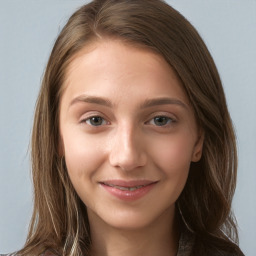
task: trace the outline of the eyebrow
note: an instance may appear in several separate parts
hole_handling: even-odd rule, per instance
[[[187,108],[187,105],[180,100],[179,99],[164,97],[165,98],[148,99],[144,101],[141,105],[141,108],[147,108],[159,105],[169,105],[167,104],[182,106],[180,107]]]
[[[107,99],[103,97],[91,96],[86,95],[83,95],[79,96],[73,99],[70,104],[70,107],[76,103],[82,102],[87,103],[89,103],[101,105],[108,107],[112,107],[113,106],[111,102]]]
[[[162,98],[150,99],[146,99],[140,106],[140,108],[149,108],[154,106],[165,105],[176,105],[180,106],[184,108],[187,108],[187,105],[180,100],[179,99],[164,97]],[[78,103],[80,102],[96,104],[112,108],[114,106],[113,105],[110,100],[107,99],[103,97],[92,96],[86,95],[82,95],[77,97],[72,100],[69,107],[70,107],[76,103]]]

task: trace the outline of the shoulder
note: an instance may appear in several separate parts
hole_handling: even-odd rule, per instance
[[[244,256],[243,252],[240,250],[239,246],[232,242],[220,238],[214,237],[210,238],[212,239],[207,238],[207,239],[201,237],[196,237],[194,247],[192,251],[193,251],[191,255],[195,256],[197,255],[218,256]]]
[[[58,254],[56,254],[48,250],[43,253],[38,256],[58,256]],[[0,254],[0,256],[19,256],[19,254],[13,253],[9,254]]]
[[[186,227],[183,226],[181,230],[181,234],[179,242],[178,251],[177,256],[196,256],[200,255],[215,256],[244,256],[243,252],[240,250],[239,246],[231,242],[232,241],[229,242],[219,238],[213,237],[211,239],[207,239],[200,237],[191,231],[185,226]]]
[[[8,254],[0,254],[0,256],[19,256],[19,255],[15,253],[12,253]]]
[[[58,256],[58,254],[56,254],[51,251],[48,250],[46,251],[42,254],[38,256]]]
[[[0,254],[0,256],[19,256],[17,254],[13,253],[9,254]]]
[[[39,255],[40,256],[58,256],[62,255],[55,250],[53,249],[46,249],[48,250],[44,251],[45,252]]]
[[[178,251],[177,256],[190,256],[194,246],[195,238],[194,234],[192,233],[187,229],[183,227],[182,229],[180,238],[178,247]]]

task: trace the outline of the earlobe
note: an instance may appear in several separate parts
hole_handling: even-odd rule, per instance
[[[194,162],[198,162],[201,158],[203,149],[204,137],[204,132],[202,131],[200,131],[199,136],[197,140],[195,145],[194,150],[191,161]]]

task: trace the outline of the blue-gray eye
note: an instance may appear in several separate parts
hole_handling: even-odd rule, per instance
[[[89,118],[85,121],[86,123],[87,124],[93,126],[99,126],[105,124],[106,124],[106,122],[102,117],[98,116],[94,116]]]
[[[172,119],[168,117],[164,116],[157,116],[155,117],[150,121],[151,125],[153,120],[153,124],[157,126],[164,126],[172,122]]]

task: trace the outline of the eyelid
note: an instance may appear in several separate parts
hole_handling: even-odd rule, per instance
[[[91,114],[87,114],[81,115],[83,116],[79,119],[79,123],[83,124],[87,122],[86,121],[90,119],[91,118],[95,117],[99,117],[103,119],[105,122],[106,120],[106,124],[110,124],[110,123],[106,117],[101,113],[97,111],[90,111],[89,113]]]
[[[100,126],[107,125],[107,121],[103,118],[99,116],[95,116],[85,119],[85,123],[91,126],[96,126],[94,127]],[[100,118],[102,121],[103,122],[98,125],[95,125],[88,123],[92,121],[91,119],[93,118]]]
[[[154,113],[150,115],[147,122],[157,117],[164,117],[169,118],[175,122],[178,121],[178,118],[173,114],[165,112],[158,112]]]
[[[99,117],[103,119],[103,120],[107,123],[102,125],[109,125],[110,123],[108,120],[110,119],[106,117],[105,114],[102,113],[98,111],[89,111],[84,114],[83,114],[79,120],[79,123],[84,124],[85,122],[91,118],[95,117]],[[164,117],[169,119],[172,121],[169,123],[175,123],[179,120],[178,119],[174,114],[163,112],[157,112],[152,114],[146,119],[148,120],[144,123],[146,124],[150,124],[148,123],[154,119],[154,118],[159,117]],[[168,125],[163,125],[166,126]]]
[[[174,123],[175,121],[175,120],[169,117],[165,116],[157,116],[155,117],[151,119],[150,119],[148,123],[149,123],[155,119],[155,118],[159,117],[163,117],[167,119],[168,119],[168,123],[162,126],[165,126],[171,123]]]
[[[160,112],[161,113],[154,113],[150,118],[149,117],[147,122],[144,123],[147,125],[152,125],[153,127],[160,128],[167,128],[172,126],[177,123],[178,119],[176,117],[175,118],[173,114]],[[169,119],[166,124],[160,125],[156,125],[158,124],[154,123],[155,121],[154,119],[158,117],[163,117]]]

